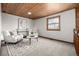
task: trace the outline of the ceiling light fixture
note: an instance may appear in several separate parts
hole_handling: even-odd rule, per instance
[[[31,15],[33,13],[29,12],[28,11],[28,15]]]

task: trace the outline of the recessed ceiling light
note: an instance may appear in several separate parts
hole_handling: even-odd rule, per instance
[[[31,15],[33,13],[29,12],[28,11],[28,15]]]

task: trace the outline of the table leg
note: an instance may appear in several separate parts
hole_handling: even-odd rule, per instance
[[[29,44],[31,44],[31,38],[29,38]]]

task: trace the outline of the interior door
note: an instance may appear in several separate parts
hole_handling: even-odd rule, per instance
[[[75,31],[74,34],[74,42],[76,53],[79,57],[79,33],[78,35],[79,31]]]

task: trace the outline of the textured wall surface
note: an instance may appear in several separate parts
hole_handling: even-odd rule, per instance
[[[2,30],[9,30],[9,31],[13,30],[18,29],[18,19],[23,20],[22,26],[24,27],[27,28],[31,28],[32,26],[32,20],[30,19],[17,16],[9,14],[3,13],[2,14]],[[25,24],[25,22],[26,22],[26,23]],[[20,24],[20,26],[21,26],[21,25]],[[25,27],[25,26],[26,26],[27,27]]]
[[[64,11],[64,12],[53,15],[46,17],[35,20],[34,24],[35,22],[35,25],[33,26],[38,27],[39,33],[40,36],[44,36],[45,37],[57,39],[70,42],[73,42],[73,28],[74,30],[76,25],[75,24],[75,9],[71,9],[73,10]],[[59,14],[60,18],[60,31],[47,31],[46,24],[47,18],[50,17],[58,16]]]

